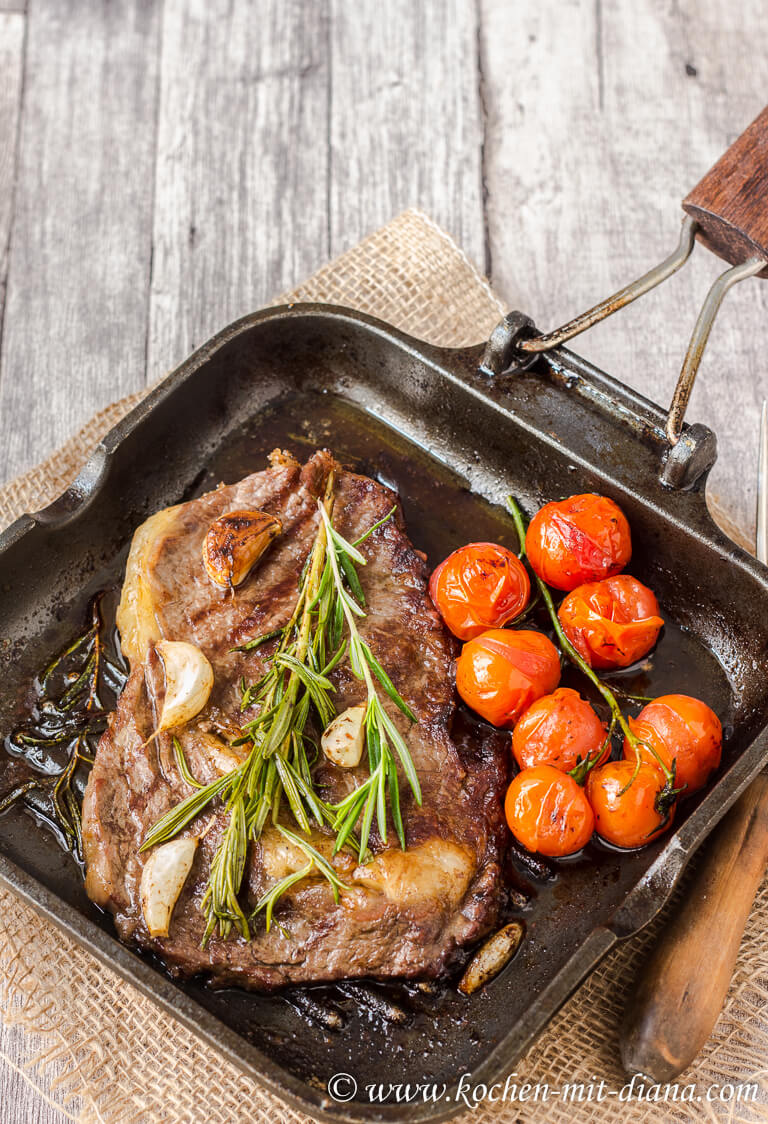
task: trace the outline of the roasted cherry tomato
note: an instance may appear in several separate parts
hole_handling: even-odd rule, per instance
[[[558,651],[547,637],[539,632],[523,630],[490,630],[466,643],[457,662],[456,685],[459,694],[468,706],[495,726],[511,728],[523,712],[538,698],[553,691],[559,682],[561,671]]]
[[[703,701],[679,693],[659,697],[644,707],[636,718],[629,718],[630,728],[637,737],[651,746],[669,770],[675,760],[675,787],[685,786],[685,795],[703,787],[712,771],[720,765],[722,745],[722,726],[717,716]],[[633,762],[635,758],[634,751],[625,738],[624,757]],[[641,745],[640,752],[642,757],[652,763],[656,760],[650,750]]]
[[[500,628],[520,615],[530,598],[530,581],[526,569],[517,557],[504,547],[491,543],[469,543],[455,551],[436,568],[431,577],[429,586],[431,598],[448,628],[460,639],[466,641],[492,628]]]
[[[594,668],[616,668],[628,666],[649,652],[656,642],[663,624],[655,594],[635,578],[628,575],[620,575],[580,586],[565,597],[559,609],[559,617],[567,637],[585,660]]]
[[[592,770],[587,777],[586,793],[594,812],[597,833],[607,841],[623,848],[635,848],[645,845],[665,830],[673,822],[674,806],[669,807],[667,799],[661,795],[665,785],[665,779],[660,769],[642,762],[636,776],[627,789],[636,765],[632,760],[610,761]]]
[[[610,757],[611,745],[606,743],[606,729],[589,703],[571,688],[558,688],[554,693],[541,697],[528,708],[515,725],[513,735],[513,754],[522,769],[545,764],[550,765],[567,773],[581,762],[596,756],[604,745],[604,752],[592,764],[598,764]]]
[[[515,838],[529,850],[551,857],[570,855],[582,849],[588,842],[594,830],[594,814],[584,791],[572,777],[549,765],[541,765],[524,769],[513,779],[508,789],[505,801],[505,813],[508,825]]]
[[[622,572],[631,557],[631,538],[629,525],[621,509],[610,499],[596,494],[581,494],[564,500],[545,504],[531,520],[526,537],[526,554],[536,574],[554,588],[569,591],[584,583],[598,580]]]

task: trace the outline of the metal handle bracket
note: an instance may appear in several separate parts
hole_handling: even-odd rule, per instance
[[[480,368],[485,375],[511,374],[528,368],[538,355],[558,347],[656,287],[679,269],[691,255],[699,228],[695,220],[687,214],[683,219],[679,242],[674,251],[658,265],[635,281],[556,330],[545,334],[535,333],[531,320],[519,313],[510,314],[493,332]],[[718,277],[708,292],[694,327],[672,398],[666,421],[665,431],[668,447],[664,454],[661,476],[662,482],[680,488],[682,479],[690,479],[693,453],[690,441],[702,446],[704,427],[690,427],[687,445],[674,453],[684,434],[683,421],[700,363],[716,316],[728,290],[738,282],[764,272],[768,263],[763,257],[754,256],[730,268]],[[711,454],[701,448],[694,460],[705,459]],[[691,436],[695,431],[699,433],[698,443]]]
[[[617,421],[630,426],[644,441],[653,443],[660,453],[659,479],[663,485],[676,489],[693,488],[716,461],[716,436],[707,426],[697,424],[684,426],[678,441],[671,445],[666,438],[664,411],[609,376],[598,371],[576,356],[559,354],[546,357],[543,351],[522,351],[524,343],[540,340],[531,318],[517,311],[512,311],[497,325],[490,337],[478,368],[478,374],[485,379],[516,376],[537,361],[547,363],[555,380],[566,386],[569,392],[587,400]]]

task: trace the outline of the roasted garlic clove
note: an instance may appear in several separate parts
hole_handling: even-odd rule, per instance
[[[361,759],[365,743],[365,719],[367,707],[363,705],[357,705],[349,708],[337,716],[326,729],[321,738],[321,747],[326,758],[336,765],[346,768],[356,767]]]
[[[490,937],[479,949],[470,961],[458,986],[459,991],[466,995],[470,995],[491,981],[507,964],[517,950],[523,937],[523,926],[518,922],[511,922],[503,927]]]
[[[235,587],[243,582],[254,565],[265,551],[271,542],[282,530],[281,521],[265,512],[246,510],[239,510],[222,515],[211,524],[203,542],[203,561],[207,574],[214,583],[225,588]]]
[[[191,643],[180,641],[162,641],[155,646],[162,660],[165,672],[165,695],[158,728],[156,733],[188,722],[200,712],[208,701],[214,682],[213,670],[208,660],[201,650]]]
[[[151,851],[143,869],[140,886],[140,896],[143,915],[151,937],[167,937],[173,910],[192,866],[198,842],[196,837],[175,838]]]
[[[215,736],[207,733],[200,736],[199,743],[206,757],[218,774],[223,775],[230,773],[241,765],[249,753],[244,745],[232,746]]]

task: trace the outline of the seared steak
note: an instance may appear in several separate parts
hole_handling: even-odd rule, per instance
[[[408,849],[402,852],[392,831],[385,847],[374,830],[371,837],[372,861],[361,866],[345,851],[332,861],[349,887],[335,904],[329,885],[322,876],[305,878],[280,900],[270,932],[258,915],[250,942],[233,932],[226,940],[216,936],[202,949],[205,919],[200,907],[212,859],[225,823],[224,807],[217,799],[184,833],[202,837],[191,872],[174,910],[168,938],[150,939],[142,914],[138,889],[147,855],[138,853],[147,829],[192,791],[179,772],[167,733],[146,742],[157,726],[165,689],[162,663],[153,646],[161,640],[185,640],[198,646],[210,660],[216,679],[207,707],[178,734],[193,777],[207,783],[238,763],[229,744],[254,711],[240,712],[242,678],[251,683],[261,675],[269,647],[234,653],[233,647],[286,623],[294,606],[301,572],[319,523],[317,503],[332,467],[336,469],[334,524],[351,542],[389,512],[397,497],[370,478],[339,470],[327,452],[318,452],[303,467],[285,454],[273,454],[272,467],[195,500],[157,513],[136,530],[130,554],[118,618],[123,649],[131,664],[131,675],[99,748],[86,793],[83,814],[88,894],[113,913],[120,937],[155,951],[174,973],[205,973],[215,982],[267,989],[290,983],[358,977],[434,977],[445,972],[465,948],[495,924],[500,900],[500,795],[506,774],[497,743],[461,748],[451,738],[454,709],[451,668],[455,648],[426,594],[425,560],[410,546],[400,511],[361,545],[368,564],[359,570],[367,604],[361,632],[420,721],[413,725],[392,706],[387,708],[405,736],[423,789],[423,806],[418,808],[403,777],[400,786]],[[264,510],[281,520],[282,532],[244,583],[232,591],[216,586],[206,574],[200,549],[211,522],[229,511]],[[281,876],[306,865],[306,857],[270,826],[250,848],[241,899],[251,907]],[[314,776],[326,799],[336,801],[367,776],[367,768],[342,769],[322,760]],[[334,674],[336,711],[365,700],[364,686],[343,669]],[[316,831],[311,843],[329,857],[333,839]]]

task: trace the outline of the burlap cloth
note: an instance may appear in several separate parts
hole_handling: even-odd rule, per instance
[[[81,1121],[227,1124],[240,1119],[306,1122],[251,1081],[9,893],[0,890],[0,1009],[4,1023],[20,1027],[26,1059],[5,1059],[66,1115]],[[382,317],[416,336],[443,345],[466,345],[486,337],[504,310],[498,298],[453,242],[425,216],[411,210],[323,269],[292,293],[288,299],[342,303]],[[546,1030],[516,1070],[526,1081],[559,1087],[566,1083],[602,1079],[619,1089],[626,1081],[617,1063],[616,1027],[629,987],[658,929],[658,922],[608,956]],[[703,1091],[714,1083],[759,1081],[763,1101],[767,1091],[768,1031],[764,1007],[768,994],[768,885],[763,884],[748,925],[728,1001],[710,1042],[684,1079]],[[473,1113],[474,1120],[517,1121],[656,1121],[766,1118],[765,1106],[707,1105],[620,1106],[612,1098],[601,1103],[483,1106]],[[24,511],[37,509],[55,497],[75,475],[100,437],[142,396],[137,394],[105,409],[50,458],[0,491],[0,521],[4,526]]]

